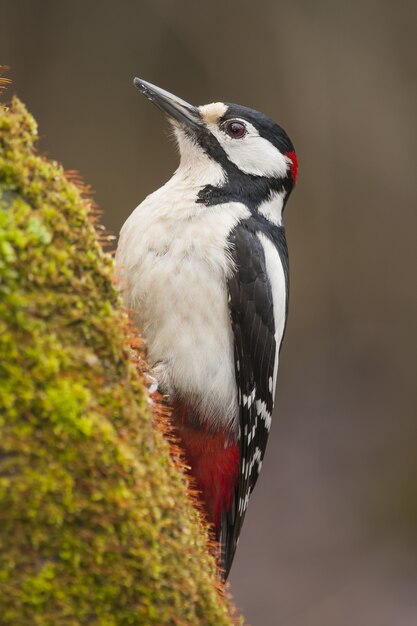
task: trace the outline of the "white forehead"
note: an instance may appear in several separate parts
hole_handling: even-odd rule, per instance
[[[220,102],[204,105],[199,107],[199,111],[202,117],[203,121],[207,124],[217,124],[221,118],[226,112],[228,108],[226,104]]]
[[[219,127],[219,122],[229,108],[224,103],[218,102],[199,107],[202,118],[209,130],[217,139],[225,151],[229,160],[233,163],[242,171],[248,174],[271,177],[286,177],[291,160],[283,154],[271,143],[265,138],[260,136],[258,131],[249,121],[242,119],[247,131],[244,137],[237,139],[231,137]]]

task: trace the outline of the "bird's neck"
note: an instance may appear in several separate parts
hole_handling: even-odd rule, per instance
[[[176,185],[187,187],[194,190],[199,190],[208,185],[215,187],[223,185],[226,180],[226,174],[222,167],[215,161],[206,155],[203,151],[187,151],[181,154],[181,158],[179,166],[171,180]]]
[[[200,205],[211,206],[233,202],[239,202],[248,207],[252,213],[261,215],[273,224],[280,226],[282,222],[282,214],[287,194],[285,180],[245,174],[229,161],[220,163],[187,140],[182,140],[180,147],[181,153],[180,163],[178,168],[168,184],[170,189],[174,188],[182,194],[184,198],[188,196],[194,198],[196,203]]]
[[[270,222],[276,226],[282,226],[283,211],[284,207],[285,199],[286,195],[284,190],[279,191],[271,191],[269,197],[264,200],[256,209],[258,214],[266,218]]]

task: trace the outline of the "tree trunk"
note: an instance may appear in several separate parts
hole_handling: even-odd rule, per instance
[[[232,625],[233,611],[216,578],[214,560],[207,547],[207,533],[188,496],[186,480],[170,458],[169,446],[155,425],[146,390],[130,359],[127,324],[112,282],[113,262],[101,247],[93,222],[95,209],[79,187],[65,175],[60,165],[35,154],[36,123],[16,98],[9,108],[0,107],[0,623],[4,626],[149,625]]]

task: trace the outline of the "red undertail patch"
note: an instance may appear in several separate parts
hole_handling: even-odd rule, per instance
[[[221,520],[222,509],[229,510],[232,505],[239,471],[239,447],[237,443],[225,442],[224,431],[217,431],[213,432],[203,424],[196,424],[195,417],[192,423],[188,418],[188,408],[183,404],[175,403],[173,416],[174,426],[187,463],[191,467],[190,472],[201,495],[201,499],[209,522],[215,526],[217,538],[219,536]]]

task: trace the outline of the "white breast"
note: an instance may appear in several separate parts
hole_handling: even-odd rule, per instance
[[[227,301],[226,280],[233,268],[227,250],[227,237],[238,221],[249,216],[248,208],[238,202],[210,207],[195,203],[196,192],[184,178],[184,172],[178,171],[166,185],[147,198],[129,217],[122,229],[116,259],[117,270],[126,307],[135,309],[138,322],[147,342],[150,362],[161,385],[169,392],[175,392],[193,400],[195,406],[201,407],[206,417],[224,425],[236,420],[238,414],[234,365],[233,337]]]

